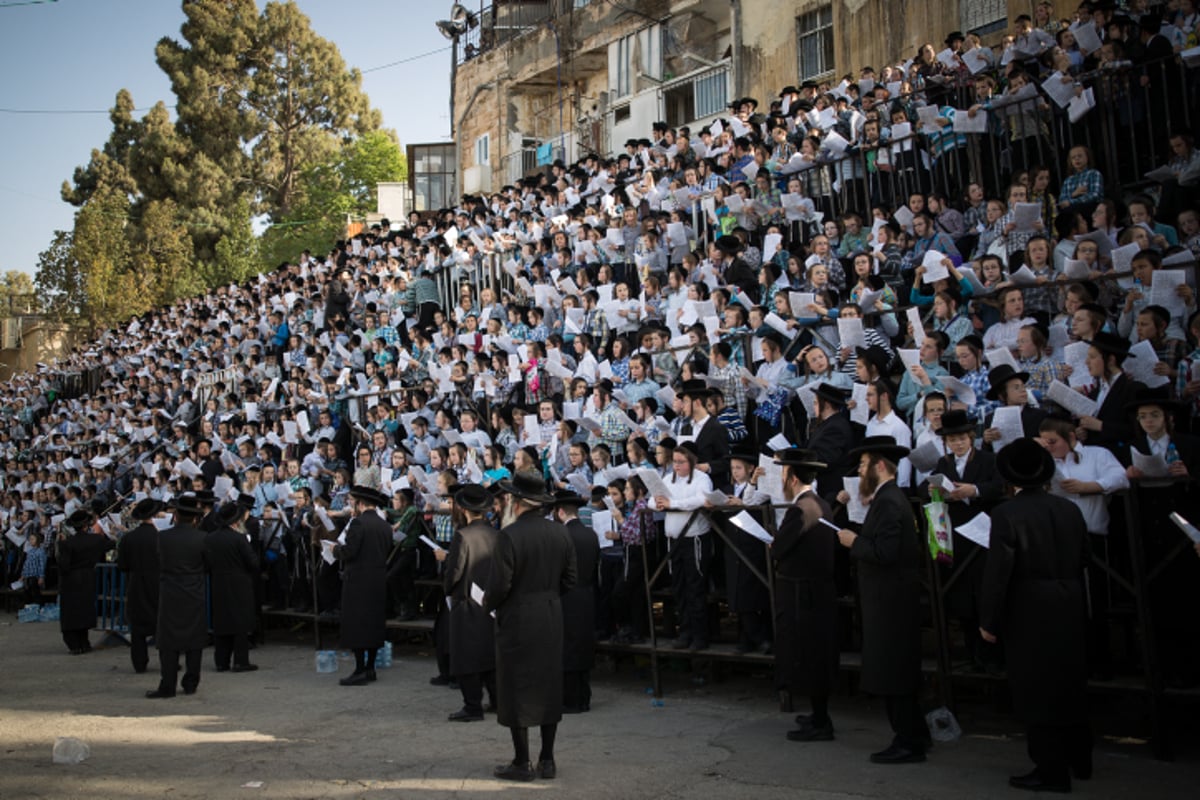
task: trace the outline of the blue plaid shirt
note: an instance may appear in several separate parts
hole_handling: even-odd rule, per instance
[[[1061,201],[1065,202],[1070,206],[1096,203],[1103,199],[1104,193],[1104,187],[1103,176],[1098,170],[1090,168],[1068,176],[1063,181],[1059,196]],[[1077,197],[1073,193],[1081,186],[1086,189],[1085,193]]]

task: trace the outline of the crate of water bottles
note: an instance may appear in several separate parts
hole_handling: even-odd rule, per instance
[[[44,622],[58,622],[60,619],[60,607],[57,602],[54,604],[45,604],[40,607],[39,612],[39,621]]]
[[[18,623],[32,623],[40,621],[40,616],[41,606],[38,604],[29,604],[18,610]]]
[[[391,641],[386,641],[376,652],[375,666],[378,668],[390,668],[393,662],[392,645]]]

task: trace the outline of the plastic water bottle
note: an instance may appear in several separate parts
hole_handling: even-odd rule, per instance
[[[53,764],[78,764],[90,757],[90,748],[86,742],[73,737],[57,737],[53,749]]]
[[[377,668],[390,668],[392,665],[392,642],[385,642],[376,652],[376,659],[375,664]]]
[[[338,662],[336,650],[322,650],[317,652],[315,660],[316,666],[317,673],[336,673],[338,670]]]
[[[1181,460],[1174,442],[1169,442],[1165,457],[1165,462],[1169,465]]]

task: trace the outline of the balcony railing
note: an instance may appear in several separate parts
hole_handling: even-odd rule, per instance
[[[510,0],[480,7],[478,11],[471,10],[473,22],[459,39],[458,59],[460,64],[475,58],[491,50],[504,45],[544,25],[554,17],[565,14],[583,4],[572,0]]]

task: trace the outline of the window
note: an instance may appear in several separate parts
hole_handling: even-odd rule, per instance
[[[654,25],[622,38],[609,45],[609,88],[615,93],[614,97],[625,97],[638,90],[638,77],[645,77],[660,82],[663,73],[662,28],[658,25]]]
[[[457,177],[455,169],[455,149],[453,144],[439,144],[408,145],[409,181],[413,191],[414,210],[427,211],[442,208],[452,204],[456,193]]]
[[[832,3],[797,17],[798,41],[798,71],[801,80],[814,80],[834,71],[834,44]]]
[[[982,33],[987,33],[1007,27],[1008,19],[1007,0],[962,0],[960,17],[961,30]]]
[[[490,164],[490,134],[484,134],[476,139],[475,146],[475,164],[481,166],[485,166]]]

